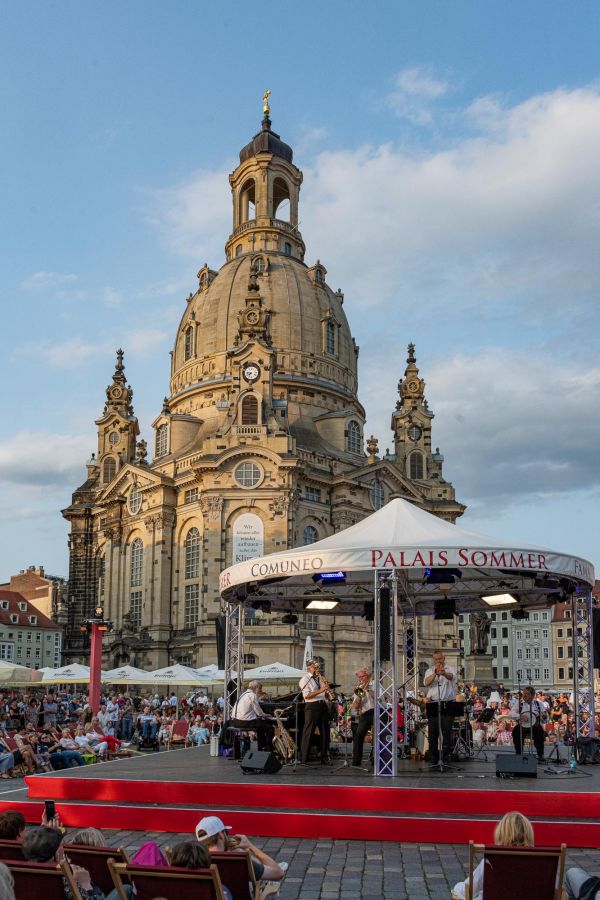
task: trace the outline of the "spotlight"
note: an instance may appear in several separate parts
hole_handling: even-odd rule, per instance
[[[298,623],[298,616],[290,612],[283,615],[281,620],[282,624],[290,625],[294,625]]]
[[[332,584],[339,583],[345,583],[346,579],[346,573],[341,571],[331,572],[317,573],[312,576],[313,581]]]
[[[452,619],[456,614],[456,599],[444,596],[444,597],[434,600],[434,620],[443,620]]]

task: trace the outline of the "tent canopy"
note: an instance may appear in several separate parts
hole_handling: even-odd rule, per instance
[[[305,674],[304,671],[278,662],[264,665],[245,671],[243,677],[245,681],[257,680],[263,682],[287,682],[291,683],[296,682]]]
[[[236,588],[248,585],[249,601],[270,600],[273,610],[302,614],[310,601],[336,601],[336,606],[327,611],[336,614],[360,615],[365,601],[373,597],[374,572],[400,570],[399,594],[417,607],[419,613],[432,613],[435,601],[446,596],[455,600],[457,611],[469,612],[491,608],[481,598],[490,594],[512,596],[503,608],[515,608],[515,600],[522,607],[538,605],[576,589],[587,592],[594,583],[594,567],[587,560],[543,548],[489,537],[445,521],[402,499],[395,499],[355,525],[313,544],[241,562],[223,571],[220,580],[221,595],[229,602],[239,602],[241,594]],[[346,580],[338,585],[320,582],[319,575],[337,571],[347,574]],[[444,571],[450,575],[446,582],[438,580]],[[321,610],[309,606],[309,612]]]
[[[127,665],[102,673],[102,683],[117,684],[140,684],[146,681],[149,673],[130,665]]]
[[[146,673],[144,679],[137,682],[142,685],[182,685],[204,687],[210,686],[212,682],[210,678],[204,677],[198,673],[195,669],[179,664]]]
[[[62,684],[66,683],[81,684],[85,684],[89,683],[90,677],[90,671],[89,667],[79,664],[73,664],[56,669],[52,669],[43,673],[42,684]]]
[[[22,686],[26,685],[40,683],[42,678],[40,671],[24,666],[5,661],[0,661],[0,685],[17,685]]]

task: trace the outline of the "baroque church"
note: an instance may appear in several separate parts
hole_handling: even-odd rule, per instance
[[[365,411],[358,398],[358,347],[347,322],[342,291],[330,288],[324,264],[306,262],[298,215],[302,172],[294,165],[292,149],[273,131],[267,102],[261,129],[239,153],[240,164],[230,176],[233,229],[225,245],[225,262],[217,272],[205,264],[199,269],[197,289],[188,295],[170,356],[170,390],[154,423],[151,461],[133,409],[133,392],[126,380],[123,351],[118,350],[115,370],[97,426],[98,449],[87,465],[87,477],[62,515],[70,522],[65,662],[87,661],[89,649],[80,623],[100,605],[115,628],[104,640],[105,669],[127,663],[149,670],[177,661],[195,667],[217,662],[216,620],[220,612],[219,573],[234,562],[318,540],[358,522],[394,497],[402,497],[451,522],[465,511],[443,474],[443,456],[432,448],[432,419],[412,343],[391,418],[394,451],[379,455],[377,439],[364,436]],[[248,667],[276,661],[301,667],[306,635],[310,635],[330,679],[350,688],[357,664],[368,664],[372,654],[372,625],[364,620],[306,615],[293,625],[258,610],[246,622],[245,661]],[[453,664],[458,662],[458,641],[453,622],[419,621],[420,657],[428,661],[435,646],[442,645]]]

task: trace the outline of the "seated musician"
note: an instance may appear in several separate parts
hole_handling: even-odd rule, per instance
[[[512,732],[513,741],[516,753],[521,755],[524,738],[531,736],[540,762],[544,762],[544,749],[545,733],[541,724],[547,716],[545,709],[541,702],[535,699],[536,693],[533,687],[529,686],[523,689],[523,700],[515,699],[511,705],[511,717],[515,719],[517,723]]]
[[[253,681],[248,684],[248,688],[240,697],[232,710],[232,723],[234,727],[255,731],[257,736],[259,750],[270,750],[272,745],[274,722],[261,708],[258,698],[262,691],[262,684],[257,681]]]
[[[456,671],[445,663],[445,656],[439,649],[433,653],[433,666],[426,670],[423,683],[427,690],[428,703],[443,703],[441,714],[442,748],[444,761],[448,761],[451,750],[451,735],[453,716],[446,713],[445,702],[455,700]],[[429,731],[429,745],[430,761],[436,764],[439,760],[439,723],[437,714],[428,715]]]

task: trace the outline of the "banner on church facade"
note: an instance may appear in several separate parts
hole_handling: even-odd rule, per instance
[[[244,513],[236,518],[232,527],[232,565],[264,555],[264,528],[262,520],[259,516],[251,513]]]

